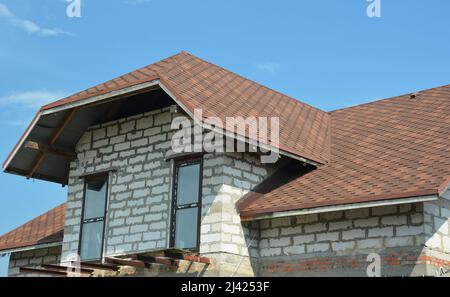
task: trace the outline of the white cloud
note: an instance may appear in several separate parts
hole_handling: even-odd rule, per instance
[[[4,4],[0,2],[0,18],[4,18],[7,21],[12,25],[23,30],[24,31],[30,34],[35,34],[39,36],[45,37],[61,35],[72,35],[72,34],[63,30],[56,28],[43,28],[37,24],[29,20],[20,18],[10,11],[8,7]]]
[[[13,17],[13,15],[6,5],[5,5],[1,3],[0,4],[0,17]]]
[[[273,73],[274,73],[280,68],[280,64],[272,62],[266,62],[262,63],[257,63],[255,64],[256,68],[262,71]]]
[[[23,106],[33,108],[33,109],[65,97],[67,96],[67,92],[58,91],[54,91],[36,90],[38,91],[14,92],[8,95],[0,97],[0,106],[23,107]]]

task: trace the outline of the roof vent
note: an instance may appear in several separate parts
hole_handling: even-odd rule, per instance
[[[410,95],[410,99],[413,99],[417,97],[418,95],[418,93],[413,93]]]

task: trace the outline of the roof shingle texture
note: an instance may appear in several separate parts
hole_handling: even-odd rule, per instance
[[[203,109],[204,116],[216,116],[224,121],[226,117],[255,116],[280,117],[280,148],[295,155],[323,164],[317,169],[264,195],[256,194],[250,203],[243,203],[239,205],[242,216],[251,216],[278,211],[293,210],[335,205],[437,194],[448,184],[450,175],[450,85],[419,92],[415,98],[408,95],[378,101],[327,113],[303,103],[186,53],[181,53],[71,96],[42,107],[44,110],[104,94],[154,80],[160,80],[165,87],[192,112],[196,108]]]
[[[406,95],[374,102],[331,112],[331,155],[329,163],[264,195],[253,194],[253,202],[248,205],[241,204],[241,216],[251,216],[278,211],[306,209],[315,207],[347,204],[352,203],[438,194],[449,184],[450,171],[450,85],[422,91],[415,96]]]
[[[44,110],[122,89],[146,82],[158,79],[192,112],[196,109],[203,109],[203,117],[218,117],[225,123],[226,117],[279,117],[280,129],[280,149],[301,157],[323,164],[329,160],[329,115],[325,112],[268,88],[196,57],[185,52],[173,56],[73,95],[42,107]]]
[[[59,206],[32,220],[0,237],[0,251],[4,251],[19,248],[23,248],[43,244],[62,242],[65,218],[66,203]]]

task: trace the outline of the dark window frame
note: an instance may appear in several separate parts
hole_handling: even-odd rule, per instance
[[[106,224],[107,216],[108,201],[109,187],[109,172],[103,172],[101,173],[97,173],[90,175],[83,176],[83,194],[81,214],[79,237],[78,246],[78,254],[80,258],[80,262],[89,263],[101,263],[103,259],[103,251],[105,243]],[[84,220],[85,211],[86,195],[87,184],[91,181],[97,180],[98,179],[104,179],[106,183],[105,203],[103,220],[97,220],[100,218],[95,218]],[[98,221],[103,221],[102,236],[101,247],[100,251],[101,251],[99,259],[91,259],[85,260],[81,259],[82,238],[83,234],[83,225],[91,223],[100,222]]]
[[[194,208],[196,207],[198,208],[197,217],[197,238],[196,247],[186,249],[195,252],[199,252],[200,247],[201,227],[202,201],[203,170],[203,156],[191,156],[174,160],[173,169],[173,175],[171,205],[171,213],[170,228],[169,232],[170,236],[170,242],[169,244],[171,248],[179,248],[175,246],[176,234],[176,218],[177,210],[182,209]],[[195,165],[200,164],[199,177],[199,184],[198,203],[191,203],[190,206],[183,205],[182,207],[177,207],[177,195],[178,173],[178,168],[186,166]],[[197,206],[191,206],[195,204]]]

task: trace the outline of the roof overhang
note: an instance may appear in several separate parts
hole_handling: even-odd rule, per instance
[[[297,216],[313,214],[333,212],[338,211],[344,211],[356,209],[379,207],[383,206],[396,205],[416,203],[422,202],[435,201],[439,199],[439,195],[438,194],[434,195],[428,195],[424,196],[410,197],[394,199],[389,199],[373,201],[360,202],[344,204],[326,205],[315,207],[300,209],[285,211],[277,211],[269,213],[263,213],[255,215],[246,215],[241,214],[241,221],[254,221],[268,219]]]
[[[162,90],[187,114],[199,124],[207,128],[212,126],[204,123],[203,119],[196,119],[194,112],[194,107],[177,96],[163,80],[159,78],[154,79],[121,89],[75,101],[62,104],[49,104],[40,109],[21,138],[3,164],[3,170],[8,173],[59,183],[63,185],[67,185],[69,167],[71,160],[61,155],[46,154],[41,151],[31,150],[25,146],[28,141],[39,143],[44,143],[44,146],[54,146],[69,153],[73,153],[77,143],[87,128],[98,122],[100,118],[109,113],[117,101],[144,94],[157,90]],[[270,144],[258,143],[259,147],[269,150],[278,150],[280,154],[288,157],[318,167],[319,163],[303,157],[282,148],[274,148]],[[233,131],[229,131],[215,127],[214,131],[243,142],[254,145],[254,141]]]
[[[0,250],[0,255],[8,254],[13,253],[29,251],[53,247],[62,246],[62,241],[58,242],[42,244],[39,244],[21,247],[12,248],[3,250]]]

